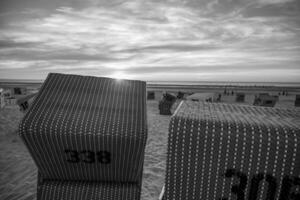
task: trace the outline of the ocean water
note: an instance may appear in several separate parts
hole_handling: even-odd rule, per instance
[[[271,87],[269,86],[278,87],[295,87],[300,88],[300,82],[229,82],[209,81],[147,81],[147,84],[154,85],[183,85],[190,86],[188,85],[202,86],[200,85],[206,86],[204,85],[211,86],[247,86],[251,87],[256,86],[260,86]],[[21,84],[22,83],[26,84],[35,83],[43,83],[44,80],[40,79],[41,80],[33,79],[0,79],[0,83],[17,83]]]
[[[268,86],[281,87],[299,87],[300,89],[300,82],[222,82],[204,81],[200,81],[196,82],[192,81],[177,81],[179,82],[173,81],[148,81],[147,84],[167,85],[196,85],[223,86],[247,86],[251,87],[256,86],[263,86],[270,87]]]

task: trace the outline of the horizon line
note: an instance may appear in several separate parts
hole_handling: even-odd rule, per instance
[[[299,82],[295,82],[291,81],[292,82],[286,81],[202,81],[198,80],[192,81],[174,80],[168,80],[170,81],[162,80],[143,80],[141,81],[150,82],[159,82],[164,83],[175,82],[182,83],[180,82],[191,83],[198,83],[196,82],[203,83],[291,83],[300,84],[300,80]],[[24,81],[28,82],[30,81],[39,82],[43,82],[47,79],[21,79],[15,78],[17,79],[12,79],[0,78],[0,82],[6,82],[4,81],[13,82],[20,82]],[[125,80],[135,80],[135,79],[122,79]],[[111,78],[111,77],[105,77],[107,78]],[[114,78],[112,78],[112,79],[116,79]],[[95,77],[97,77],[96,75]]]

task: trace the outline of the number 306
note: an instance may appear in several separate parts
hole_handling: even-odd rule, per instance
[[[68,150],[65,150],[65,154],[67,154],[67,162],[74,163],[84,162],[85,163],[93,163],[98,162],[102,164],[109,164],[111,161],[111,157],[110,152],[106,151],[101,151],[95,152],[87,150],[80,151],[72,150]]]
[[[275,195],[279,185],[275,177],[270,174],[259,173],[254,175],[251,180],[249,184],[250,184],[250,189],[249,193],[248,200],[258,200],[259,198],[258,196],[260,183],[265,180],[268,184],[267,194],[265,200],[275,200]],[[227,169],[224,175],[227,178],[235,178],[239,179],[239,184],[231,186],[231,192],[236,195],[236,200],[246,200],[246,196],[245,191],[248,181],[248,177],[243,173],[235,169]],[[293,188],[300,187],[300,178],[298,177],[285,176],[282,181],[282,187],[279,196],[279,200],[300,200],[300,194],[292,192]],[[228,198],[219,198],[219,200],[228,200]]]

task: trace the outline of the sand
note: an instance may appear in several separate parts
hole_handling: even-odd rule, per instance
[[[18,125],[23,116],[23,115],[16,106],[10,106],[0,110],[0,200],[9,200],[25,200],[35,199],[36,193],[36,172],[37,170],[34,163],[25,146],[17,134]],[[168,125],[170,120],[170,116],[165,116],[159,115],[158,105],[158,101],[147,101],[148,123],[148,137],[145,156],[142,192],[141,200],[157,200],[164,182],[166,159]]]
[[[23,116],[23,115],[16,106],[10,106],[0,109],[0,200],[9,200],[26,200],[35,199],[36,193],[36,174],[37,170],[33,161],[26,148],[16,132],[18,128],[18,125]],[[164,182],[165,174],[168,128],[170,116],[165,116],[159,115],[158,102],[154,100],[147,101],[148,127],[148,138],[146,147],[144,167],[142,191],[142,200],[157,200]],[[278,105],[278,107],[292,107],[294,98],[285,98]],[[179,102],[176,102],[172,109],[175,109]]]

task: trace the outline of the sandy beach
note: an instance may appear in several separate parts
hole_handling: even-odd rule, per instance
[[[35,199],[36,193],[37,170],[34,163],[25,146],[19,137],[16,132],[20,121],[22,119],[23,115],[16,106],[9,106],[0,110],[0,191],[0,200],[28,200]],[[147,101],[148,123],[148,138],[147,142],[144,167],[142,191],[142,200],[156,200],[158,197],[164,182],[165,169],[166,159],[167,141],[168,127],[170,116],[165,116],[159,115],[158,105],[158,101]]]
[[[25,146],[17,134],[18,125],[24,114],[20,112],[18,107],[10,105],[0,110],[0,193],[0,199],[5,200],[26,200],[35,199],[36,193],[37,170],[34,163]],[[148,129],[148,137],[145,156],[142,191],[142,200],[157,200],[164,182],[168,133],[168,127],[170,119],[170,116],[159,115],[158,104],[158,100],[148,100],[147,103]],[[287,96],[280,96],[278,101],[275,107],[290,108],[294,109],[295,94],[292,94]],[[235,97],[228,95],[223,98],[223,103],[234,103]],[[173,112],[179,103],[179,101],[176,101],[172,108]],[[251,104],[252,99],[250,99],[248,104]]]

